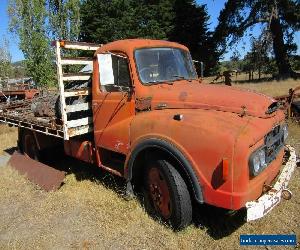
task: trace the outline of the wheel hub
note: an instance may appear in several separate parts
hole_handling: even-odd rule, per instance
[[[149,179],[149,186],[150,196],[152,200],[154,207],[159,214],[166,219],[170,218],[171,212],[171,208],[170,195],[167,182],[161,173],[159,169],[155,168],[151,168],[149,172],[148,181]]]
[[[155,202],[158,206],[161,205],[162,201],[162,195],[161,191],[157,185],[153,185],[152,183],[151,187],[151,191],[153,198]]]

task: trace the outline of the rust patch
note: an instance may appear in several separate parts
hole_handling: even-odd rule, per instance
[[[180,93],[179,98],[180,101],[185,101],[186,100],[188,95],[187,92],[184,91]]]
[[[151,109],[151,105],[152,97],[148,97],[144,98],[137,98],[136,101],[136,109],[139,111],[144,111],[149,110]]]
[[[25,156],[17,152],[14,152],[9,161],[8,164],[15,169],[21,174],[26,176],[29,180],[38,185],[46,191],[52,191],[56,190],[60,187],[62,183],[66,173],[63,171],[58,170]]]

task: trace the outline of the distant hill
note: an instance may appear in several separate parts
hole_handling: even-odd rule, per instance
[[[24,61],[26,60],[19,60],[21,61],[17,61],[12,63],[13,67],[24,67]]]

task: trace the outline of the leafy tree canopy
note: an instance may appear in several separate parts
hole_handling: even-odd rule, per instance
[[[260,24],[265,27],[263,36],[266,42],[269,38],[272,44],[279,75],[283,77],[295,76],[288,59],[288,55],[297,48],[296,44],[293,44],[293,37],[296,31],[300,29],[300,1],[292,0],[228,0],[225,5],[224,9],[220,12],[219,19],[219,23],[214,32],[214,39],[218,44],[222,54],[225,52],[228,41],[229,45],[235,42],[242,37],[248,29],[253,27],[256,24]]]
[[[51,45],[51,41],[55,39],[67,39],[76,40],[78,39],[80,19],[79,12],[80,0],[9,0],[9,4],[8,11],[10,19],[10,31],[18,36],[19,46],[23,53],[25,58],[25,64],[27,75],[32,77],[39,85],[49,85],[55,83],[55,69],[53,53]]]
[[[12,74],[13,68],[11,62],[11,56],[9,50],[9,44],[8,40],[4,38],[1,42],[0,45],[0,80],[3,78],[10,77]]]
[[[204,61],[207,73],[215,66],[218,59],[219,54],[215,53],[215,45],[212,41],[212,34],[208,31],[207,24],[209,17],[204,5],[197,5],[194,0],[162,0],[158,1],[144,0],[140,1],[126,0],[85,0],[81,7],[81,40],[101,43],[106,43],[114,40],[130,38],[141,38],[162,39],[174,41],[181,43],[187,46],[191,51],[193,58],[200,61]]]

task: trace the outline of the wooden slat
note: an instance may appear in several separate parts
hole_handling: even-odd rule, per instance
[[[93,118],[91,117],[86,117],[84,118],[79,119],[75,120],[72,120],[67,122],[67,127],[70,128],[79,127],[85,125],[91,124],[93,122]]]
[[[89,88],[84,88],[86,89],[69,90],[64,92],[64,96],[67,97],[83,96],[90,95],[91,93],[91,89]]]
[[[61,64],[64,65],[92,65],[93,63],[93,59],[88,57],[81,57],[75,58],[65,57],[61,59]]]
[[[82,111],[91,109],[91,107],[90,103],[82,103],[78,104],[72,105],[67,105],[66,108],[66,112],[68,113]]]
[[[65,111],[66,110],[66,106],[64,92],[63,73],[61,62],[61,57],[60,42],[58,41],[55,42],[56,46],[56,54],[57,72],[58,82],[59,86],[60,98],[60,107],[62,115],[63,127],[64,139],[67,140],[69,139],[68,132],[66,124],[67,120],[67,115]]]
[[[62,80],[65,81],[85,81],[90,79],[91,75],[91,73],[79,73],[73,74],[74,73],[70,74],[63,74]]]
[[[76,42],[64,41],[64,46],[61,47],[65,49],[83,50],[90,50],[94,51],[98,49],[98,48],[102,46],[102,44],[87,43],[83,42]]]
[[[72,137],[79,135],[85,134],[93,131],[93,126],[91,125],[83,125],[85,126],[76,127],[68,129],[69,136]]]

